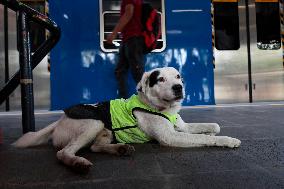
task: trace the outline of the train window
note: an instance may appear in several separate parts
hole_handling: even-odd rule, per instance
[[[34,52],[46,39],[46,30],[38,24],[33,22],[30,23],[31,31],[31,51]],[[46,0],[21,0],[21,2],[43,14],[46,14],[47,8]]]
[[[215,40],[215,45],[216,49],[221,50],[236,50],[240,48],[239,31],[238,5],[238,4],[237,0],[213,0],[214,12],[214,18]]]
[[[107,52],[118,52],[119,47],[121,42],[121,38],[120,33],[117,37],[113,42],[113,44],[110,44],[106,43],[106,39],[113,29],[118,21],[120,17],[120,8],[121,0],[100,0],[100,44],[102,51]],[[150,1],[149,1],[153,7],[157,9],[159,14],[161,15],[161,27],[162,33],[161,37],[158,41],[158,43],[156,49],[152,52],[160,52],[164,50],[166,46],[165,24],[165,17],[164,0],[152,0]]]
[[[256,10],[256,14],[257,36],[257,46],[259,49],[266,50],[272,50],[279,49],[281,46],[280,25],[280,19],[279,4],[278,0],[256,0],[255,2]]]

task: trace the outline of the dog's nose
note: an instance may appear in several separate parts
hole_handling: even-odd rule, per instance
[[[173,90],[175,94],[178,94],[182,92],[182,85],[178,84],[176,84],[172,86],[172,90]]]

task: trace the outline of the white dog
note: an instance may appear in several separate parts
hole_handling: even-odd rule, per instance
[[[141,80],[137,86],[138,95],[134,95],[127,100],[119,99],[92,105],[76,105],[65,110],[65,114],[57,121],[43,129],[36,132],[30,132],[24,135],[13,144],[15,147],[29,147],[47,143],[51,138],[54,146],[58,149],[57,158],[66,165],[76,168],[83,169],[87,169],[91,167],[92,163],[83,157],[76,156],[77,151],[86,146],[90,146],[91,151],[96,152],[105,152],[118,155],[130,155],[135,149],[126,143],[144,143],[154,139],[164,146],[183,147],[220,146],[233,148],[240,146],[240,140],[225,136],[213,136],[221,131],[218,124],[214,123],[185,123],[178,113],[181,108],[181,104],[184,97],[184,89],[182,79],[180,75],[176,69],[169,67],[155,69],[149,72],[145,72]]]

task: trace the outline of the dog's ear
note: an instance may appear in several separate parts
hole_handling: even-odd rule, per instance
[[[147,91],[145,91],[147,86],[149,82],[149,80],[150,72],[144,72],[144,73],[140,81],[137,85],[136,89],[138,92],[142,92],[144,93]]]

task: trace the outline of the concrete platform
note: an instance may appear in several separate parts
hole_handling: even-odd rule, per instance
[[[0,144],[0,189],[13,188],[61,188],[81,188],[102,188],[106,189],[111,188],[132,189],[171,188],[176,189],[183,188],[187,189],[194,188],[227,189],[231,188],[242,189],[276,189],[284,188],[284,103],[276,104],[263,103],[250,105],[245,104],[230,106],[195,107],[191,108],[185,107],[181,112],[182,117],[189,122],[218,122],[221,126],[221,134],[238,138],[242,141],[241,148],[233,149],[213,147],[184,149],[178,148],[161,147],[156,144],[135,145],[136,151],[132,157],[118,157],[105,154],[97,154],[82,150],[81,155],[92,161],[94,165],[88,174],[78,174],[67,168],[58,162],[55,156],[56,151],[49,145],[28,149],[15,149],[9,145],[21,135],[21,115],[17,113],[0,113],[0,126],[3,131],[3,144]],[[37,130],[58,119],[62,113],[36,112],[36,126]]]

